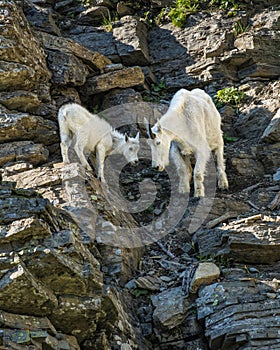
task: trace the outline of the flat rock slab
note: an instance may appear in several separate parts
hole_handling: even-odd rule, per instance
[[[35,144],[31,141],[19,141],[15,142],[0,144],[0,166],[2,166],[9,162],[27,162],[35,166],[45,162],[48,160],[49,152],[47,148],[41,144]]]
[[[200,290],[197,301],[198,319],[204,320],[206,330],[205,334],[208,339],[209,345],[211,350],[226,349],[235,349],[237,344],[244,349],[248,350],[253,348],[266,349],[272,348],[278,349],[280,345],[279,333],[280,327],[279,317],[280,315],[280,301],[277,297],[277,282],[270,284],[264,281],[258,281],[249,278],[246,280],[224,281],[220,283],[215,283]]]
[[[234,221],[227,225],[217,228],[209,230],[204,230],[198,234],[198,243],[200,252],[204,257],[212,254],[224,256],[231,258],[238,262],[244,263],[263,264],[270,264],[279,260],[280,260],[280,218],[276,217],[264,216],[260,214],[254,216]]]
[[[116,41],[116,47],[122,63],[127,66],[132,66],[136,65],[145,66],[150,63],[148,46],[147,39],[147,28],[146,24],[140,21],[132,16],[126,16],[121,19],[118,26],[113,29],[113,35]]]
[[[54,143],[59,142],[58,129],[57,124],[40,116],[31,115],[27,113],[16,113],[0,107],[0,143],[15,141],[32,140],[37,143],[41,143],[45,145],[49,145]]]
[[[181,287],[175,287],[177,288],[172,288],[161,293],[151,297],[153,305],[156,307],[154,311],[153,316],[154,321],[159,323],[163,326],[171,329],[177,326],[182,322],[186,315],[186,299],[183,294]]]
[[[270,142],[280,142],[280,107],[277,112],[270,122],[266,129],[264,131],[262,136],[262,140]]]
[[[144,84],[144,75],[140,67],[134,66],[136,67],[126,68],[109,73],[101,74],[101,75],[88,78],[86,85],[85,83],[85,88],[88,94],[96,94],[114,89],[115,88],[127,88],[135,86]]]

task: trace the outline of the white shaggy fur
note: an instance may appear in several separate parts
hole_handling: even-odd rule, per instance
[[[214,151],[217,161],[217,168],[218,184],[219,188],[224,189],[228,188],[228,182],[225,170],[223,151],[224,145],[221,128],[221,118],[210,96],[202,90],[196,89],[189,91],[181,88],[173,97],[168,110],[157,122],[150,130],[150,136],[149,143],[151,147],[153,165],[161,171],[169,164],[169,151],[177,167],[180,177],[186,178],[183,184],[180,180],[179,189],[182,192],[190,192],[190,186],[189,184],[192,173],[192,169],[188,155],[194,154],[196,161],[194,169],[194,197],[205,197],[204,182],[204,176],[207,163],[210,157],[210,152]],[[178,148],[185,157],[185,163],[183,167],[182,160],[179,156]],[[172,146],[173,142],[179,146]]]
[[[104,163],[106,156],[113,154],[123,154],[128,162],[133,163],[139,160],[137,154],[139,150],[139,132],[135,138],[129,137],[120,133],[112,128],[108,122],[96,115],[92,114],[80,105],[73,103],[64,105],[59,109],[58,116],[58,120],[60,129],[61,147],[62,158],[64,163],[69,163],[68,150],[73,140],[74,144],[74,149],[83,166],[90,170],[92,170],[85,156],[85,152],[95,152],[96,156],[98,171],[98,176],[102,182],[105,182],[104,173]]]

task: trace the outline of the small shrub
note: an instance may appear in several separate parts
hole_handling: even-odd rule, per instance
[[[229,87],[219,90],[215,96],[214,100],[218,108],[224,105],[225,104],[230,104],[235,105],[235,106],[239,104],[245,96],[245,93],[237,88],[235,87]]]
[[[244,27],[241,21],[242,20],[238,20],[235,24],[234,29],[233,27],[233,32],[235,36],[237,36],[249,30],[250,26],[249,25],[245,26]]]
[[[173,24],[174,25],[178,27],[182,27],[186,22],[188,16],[193,13],[197,12],[199,5],[199,1],[197,0],[176,0],[175,5],[168,13],[168,16],[171,20]]]
[[[112,32],[113,30],[113,22],[118,20],[118,18],[112,19],[110,11],[108,9],[108,17],[103,16],[102,26],[103,26],[106,32]]]
[[[91,6],[96,5],[96,0],[79,0],[82,5],[87,6]]]
[[[164,81],[161,81],[157,84],[153,84],[152,82],[151,87],[154,92],[159,92],[165,89],[166,88],[165,83]]]

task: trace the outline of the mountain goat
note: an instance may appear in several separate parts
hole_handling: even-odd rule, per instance
[[[204,182],[204,175],[211,151],[214,151],[217,162],[217,169],[218,185],[220,189],[228,189],[228,182],[225,168],[223,152],[224,146],[221,128],[221,118],[210,96],[201,89],[195,89],[191,91],[180,89],[173,97],[166,113],[155,123],[153,127],[149,127],[149,142],[152,154],[152,165],[162,172],[169,163],[169,152],[175,163],[178,169],[185,177],[185,185],[180,182],[179,191],[184,186],[184,191],[189,193],[190,189],[189,183],[192,173],[192,168],[190,162],[189,155],[194,154],[196,161],[194,169],[194,197],[205,197]],[[178,157],[179,150],[185,157],[185,167],[182,166],[182,158]]]
[[[73,140],[74,144],[74,149],[82,164],[87,169],[92,170],[85,156],[85,152],[95,152],[98,170],[98,178],[100,178],[102,182],[105,182],[104,173],[104,161],[107,156],[113,154],[123,154],[127,161],[131,163],[134,163],[138,161],[138,153],[140,145],[139,140],[139,132],[135,138],[133,138],[123,134],[112,128],[108,122],[96,115],[92,114],[80,105],[74,103],[70,103],[62,106],[59,110],[58,115],[61,143],[60,142],[62,157],[64,163],[69,163],[68,150]]]

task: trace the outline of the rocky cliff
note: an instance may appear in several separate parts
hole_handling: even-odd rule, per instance
[[[222,349],[280,349],[280,173],[280,120],[279,115],[280,77],[280,10],[278,1],[244,1],[241,7],[237,1],[219,2],[220,6],[205,7],[189,12],[183,27],[175,27],[168,15],[169,11],[177,5],[175,1],[105,1],[1,0],[0,5],[0,162],[1,169],[0,210],[0,349],[64,349],[107,350]],[[77,102],[107,118],[116,127],[120,116],[127,118],[128,132],[134,133],[145,117],[156,118],[164,111],[174,92],[181,88],[191,89],[201,87],[215,99],[222,117],[227,166],[230,188],[227,193],[212,193],[205,202],[190,199],[178,223],[166,235],[140,237],[134,234],[136,229],[154,222],[155,232],[163,232],[161,220],[167,211],[169,218],[183,206],[171,197],[168,177],[155,171],[144,158],[136,168],[124,167],[119,179],[122,193],[131,202],[141,199],[139,182],[148,180],[161,187],[152,204],[142,196],[143,208],[137,212],[125,210],[121,199],[110,200],[93,173],[85,172],[78,163],[63,166],[60,152],[57,113],[60,106],[68,102]],[[146,189],[149,194],[156,190],[151,182]]]

